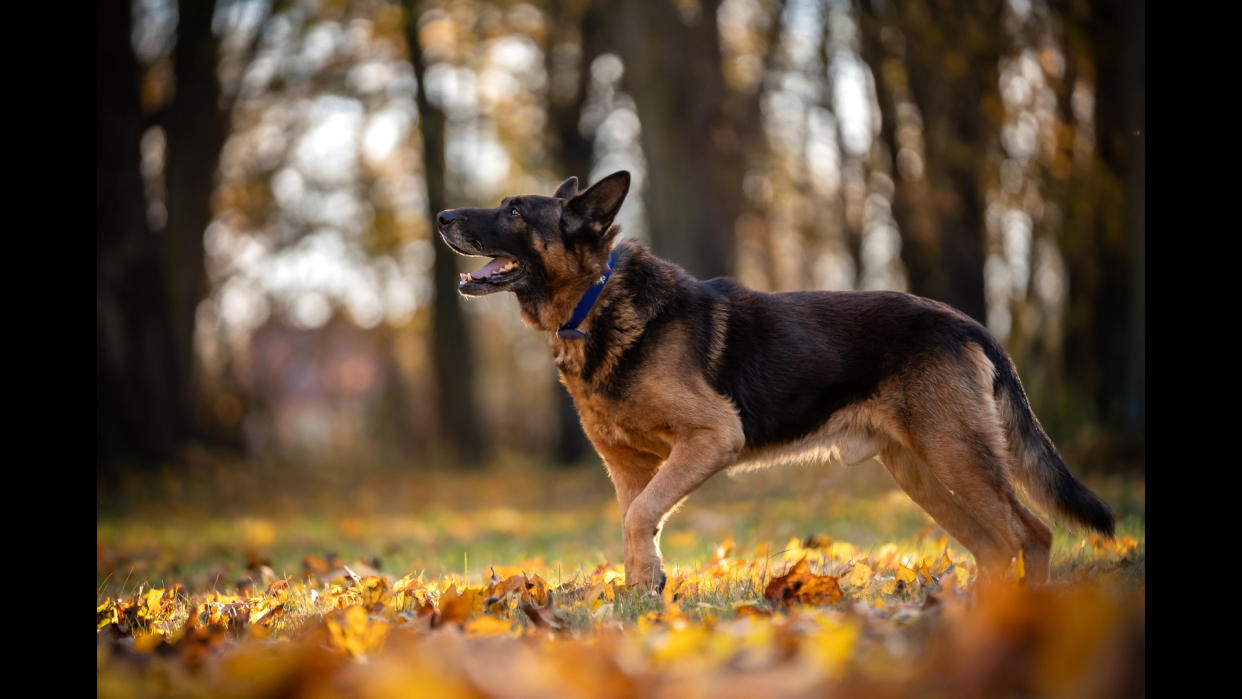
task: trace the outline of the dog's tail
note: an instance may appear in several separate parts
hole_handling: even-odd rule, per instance
[[[1071,473],[1033,412],[1012,360],[996,340],[989,336],[981,339],[985,353],[996,369],[995,393],[1014,464],[1014,473],[1019,484],[1031,499],[1047,512],[1071,523],[1113,537],[1115,528],[1115,516],[1108,504],[1090,490]]]

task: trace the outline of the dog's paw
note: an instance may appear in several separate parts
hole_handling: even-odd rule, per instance
[[[646,590],[657,594],[662,592],[667,582],[667,576],[660,565],[627,567],[626,585],[631,587]],[[628,570],[642,571],[631,575]]]

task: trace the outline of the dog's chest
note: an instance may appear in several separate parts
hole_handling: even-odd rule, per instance
[[[589,386],[575,375],[561,371],[561,380],[572,397],[584,430],[594,444],[628,448],[657,455],[661,458],[667,458],[671,448],[671,433],[669,421],[657,411],[645,410],[626,398],[614,398]]]

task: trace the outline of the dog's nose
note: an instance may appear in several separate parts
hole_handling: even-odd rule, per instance
[[[459,217],[458,213],[452,210],[446,210],[438,213],[436,218],[441,228],[442,227],[446,226]]]

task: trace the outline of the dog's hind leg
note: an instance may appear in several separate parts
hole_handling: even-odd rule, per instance
[[[958,511],[957,520],[964,521],[967,513],[986,536],[981,536],[964,525],[957,525],[970,540],[959,539],[976,557],[981,574],[1003,573],[1012,558],[1022,552],[1027,578],[1035,583],[1047,581],[1050,565],[1051,529],[1026,508],[1017,498],[1009,478],[1011,458],[992,391],[992,366],[974,345],[966,347],[964,358],[925,372],[906,388],[902,414],[905,429],[902,441],[924,464],[947,493],[948,502],[934,506],[943,511]],[[946,494],[931,489],[933,496],[943,500]]]
[[[986,562],[1007,560],[1008,544],[970,509],[963,500],[954,496],[936,477],[927,463],[909,449],[891,440],[880,452],[878,458],[905,493],[975,557],[982,569]]]
[[[959,539],[976,557],[982,575],[1002,574],[1012,559],[1022,552],[1027,579],[1034,582],[1044,582],[1048,579],[1050,564],[1051,529],[1037,518],[1018,500],[1012,486],[1005,476],[1003,463],[988,449],[980,449],[978,441],[967,434],[934,440],[939,443],[925,449],[919,458],[929,467],[930,474],[946,492],[937,494],[943,498],[946,494],[954,510],[969,515],[975,524],[986,536],[978,536],[976,532],[966,532],[967,540]],[[936,520],[942,519],[928,508]],[[960,513],[956,521],[965,521]],[[941,504],[940,509],[948,509],[948,505]]]
[[[966,345],[962,353],[908,374],[907,381],[890,400],[899,410],[889,413],[888,434],[919,458],[917,462],[891,454],[894,463],[905,465],[891,470],[895,479],[905,478],[925,501],[918,503],[975,555],[981,575],[1000,575],[1021,551],[1028,581],[1047,581],[1052,547],[1052,530],[1018,500],[1010,481],[1011,457],[992,390],[993,368],[977,345]],[[928,478],[916,479],[904,472],[917,471],[921,465]]]

